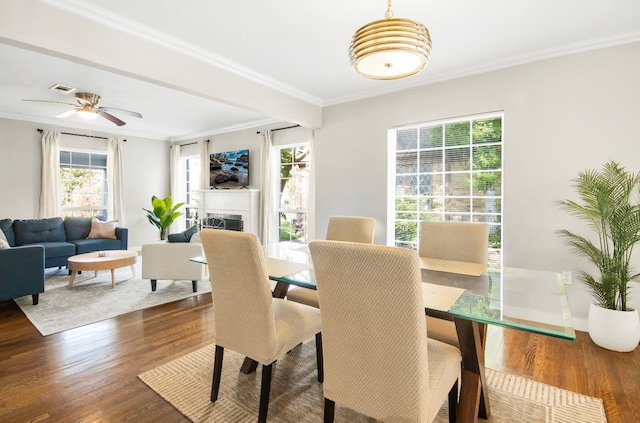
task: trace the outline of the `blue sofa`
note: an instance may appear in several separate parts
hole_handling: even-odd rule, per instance
[[[0,227],[11,248],[0,250],[0,300],[10,299],[32,294],[34,304],[38,303],[38,294],[44,291],[44,268],[67,266],[67,259],[73,255],[104,250],[126,250],[128,246],[128,229],[123,227],[115,227],[116,239],[106,238],[87,238],[91,230],[91,218],[85,217],[54,218],[14,220],[8,219],[0,220]]]

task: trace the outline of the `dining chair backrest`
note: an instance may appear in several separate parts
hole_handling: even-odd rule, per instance
[[[372,244],[374,239],[376,222],[374,218],[368,217],[344,216],[334,216],[330,218],[326,238],[328,240],[365,243]],[[289,287],[286,299],[319,308],[317,292],[309,289],[298,287]]]
[[[419,256],[438,259],[474,263],[487,264],[488,256],[488,241],[489,229],[487,224],[483,223],[443,221],[423,221],[420,228],[419,249]]]
[[[356,242],[372,244],[375,236],[375,231],[376,223],[375,218],[370,217],[350,216],[334,216],[330,218],[326,235],[326,240]]]
[[[270,363],[275,343],[275,328],[274,311],[267,270],[266,261],[258,238],[254,233],[209,229],[204,229],[200,233],[209,268],[214,312],[216,344],[242,353],[262,363]]]
[[[407,421],[430,421],[444,402],[437,404],[431,402],[427,341],[419,264],[415,251],[385,246],[333,241],[314,241],[309,244],[317,283],[321,313],[325,370],[324,391],[325,398],[348,407],[373,418]],[[457,379],[459,360],[453,366],[453,380]],[[451,387],[444,387],[444,399]]]

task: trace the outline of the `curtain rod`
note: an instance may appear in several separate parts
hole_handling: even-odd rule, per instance
[[[107,137],[97,136],[85,134],[81,134],[65,132],[59,132],[64,135],[68,135],[75,136],[92,138],[101,139],[107,140],[108,138]],[[37,129],[38,132],[42,133],[43,131],[43,129]],[[126,142],[127,140],[125,139],[122,141]]]
[[[276,128],[271,130],[272,132],[282,130],[294,128],[301,126],[298,124],[299,125],[295,125],[286,127]],[[257,131],[257,134],[259,134],[263,131]]]
[[[178,146],[182,147],[190,145],[198,144],[198,142],[190,142],[192,143],[181,144]],[[211,141],[209,140],[205,140],[206,143],[208,143]]]

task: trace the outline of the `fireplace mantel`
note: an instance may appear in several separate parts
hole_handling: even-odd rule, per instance
[[[220,215],[241,215],[245,232],[251,232],[261,237],[259,213],[260,203],[260,189],[220,189],[198,190],[200,198],[199,213],[199,217],[201,224],[206,217],[211,214]]]

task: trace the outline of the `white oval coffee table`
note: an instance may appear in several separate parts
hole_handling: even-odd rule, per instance
[[[72,288],[76,276],[78,271],[95,271],[96,277],[99,270],[111,270],[112,288],[115,288],[115,283],[114,270],[121,267],[130,266],[134,277],[136,276],[135,266],[137,259],[137,253],[132,251],[122,250],[108,250],[106,256],[99,256],[99,252],[94,252],[77,255],[69,257],[67,266],[71,273],[68,287]]]

